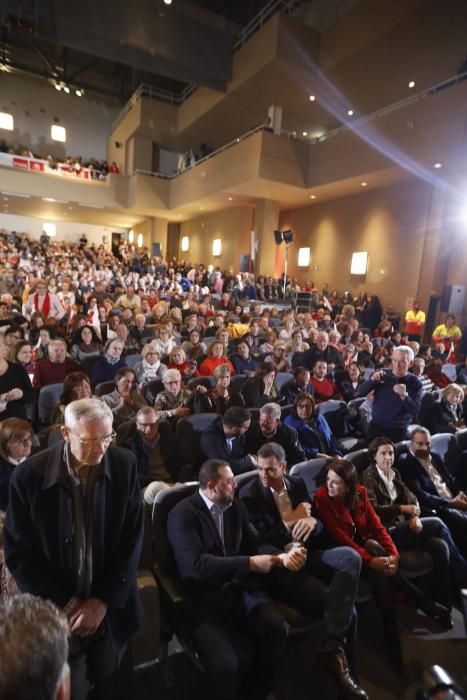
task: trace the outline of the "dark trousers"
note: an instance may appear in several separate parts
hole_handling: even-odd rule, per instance
[[[70,641],[70,649],[69,658],[71,686],[71,700],[126,700],[130,695],[130,691],[132,672],[132,661],[127,644],[123,648],[117,649],[110,635],[98,633],[90,637],[81,639],[73,637]]]
[[[232,700],[236,698],[266,698],[270,688],[274,671],[274,664],[284,651],[288,635],[288,625],[276,606],[265,593],[258,591],[254,592],[238,590],[232,591],[220,602],[214,606],[204,604],[199,608],[200,601],[193,601],[193,605],[198,605],[197,615],[198,621],[191,634],[194,647],[207,673],[205,687],[199,696],[213,700]]]
[[[346,643],[352,645],[353,640],[349,639],[349,631],[351,627],[355,630],[355,601],[361,569],[361,557],[352,548],[343,546],[327,550],[309,551],[306,567],[298,573],[279,571],[274,583],[273,596],[310,617],[324,618],[325,630],[325,651],[333,651],[345,647]]]
[[[372,420],[369,425],[366,437],[368,444],[375,438],[378,437],[383,436],[390,439],[395,443],[397,443],[407,439],[407,427],[397,428],[399,427],[394,428],[381,426],[377,424]]]
[[[447,508],[445,509],[440,509],[437,513],[438,517],[443,521],[450,531],[451,534],[454,541],[464,557],[467,557],[467,512],[458,510],[453,508]]]

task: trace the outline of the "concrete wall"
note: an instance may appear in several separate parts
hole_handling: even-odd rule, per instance
[[[0,111],[12,114],[14,119],[14,131],[0,130],[0,137],[16,145],[21,144],[40,154],[51,153],[60,157],[67,155],[80,155],[85,158],[106,159],[106,146],[112,123],[120,111],[120,105],[115,101],[90,94],[80,98],[74,95],[59,92],[51,85],[43,80],[22,77],[0,72]],[[66,128],[67,143],[59,143],[51,140],[51,126],[54,122]]]

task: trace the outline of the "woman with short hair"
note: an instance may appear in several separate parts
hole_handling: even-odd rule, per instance
[[[26,421],[16,418],[8,418],[0,422],[0,511],[6,511],[9,499],[9,484],[14,468],[25,460],[30,456],[33,438],[33,431],[31,425]]]
[[[115,376],[115,389],[111,392],[102,396],[102,400],[107,404],[112,411],[114,418],[113,427],[116,428],[122,423],[135,418],[137,413],[142,407],[147,405],[145,400],[137,390],[137,383],[136,376],[133,370],[122,366],[117,372]]]

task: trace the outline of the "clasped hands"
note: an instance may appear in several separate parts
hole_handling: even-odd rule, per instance
[[[294,509],[283,518],[284,523],[287,525],[294,540],[298,540],[305,543],[308,540],[316,525],[316,519],[311,514],[311,505],[306,502],[302,502]]]
[[[91,598],[87,600],[78,600],[76,604],[68,618],[70,631],[73,636],[86,637],[95,633],[105,617],[107,610],[107,604],[96,598]]]

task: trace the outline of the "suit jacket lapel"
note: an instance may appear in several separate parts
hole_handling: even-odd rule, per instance
[[[199,511],[200,515],[207,525],[211,532],[222,554],[224,554],[224,545],[222,542],[219,532],[212,516],[210,512],[209,512],[205,503],[199,494],[199,493],[194,494],[195,504]],[[227,528],[224,527],[224,539],[225,537]],[[225,519],[225,513],[224,516]]]

